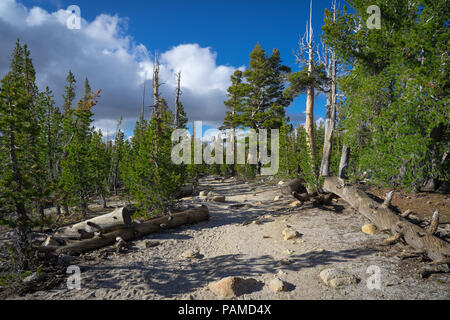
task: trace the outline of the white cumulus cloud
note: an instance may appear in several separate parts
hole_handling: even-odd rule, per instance
[[[82,91],[85,77],[88,76],[92,89],[102,89],[101,97],[95,109],[96,126],[104,131],[111,132],[119,118],[123,115],[123,128],[132,129],[140,111],[142,102],[143,80],[147,78],[147,87],[151,86],[153,63],[153,56],[148,48],[134,39],[127,33],[127,19],[114,15],[101,14],[92,21],[82,19],[81,30],[69,30],[65,24],[71,13],[65,10],[49,12],[39,7],[28,8],[14,0],[0,0],[0,78],[8,72],[12,50],[17,38],[29,46],[37,73],[38,86],[43,90],[47,85],[53,90],[56,102],[61,106],[66,76],[71,69],[76,78],[79,97]],[[223,102],[226,98],[226,91],[230,83],[230,76],[237,68],[216,64],[217,53],[211,48],[201,47],[197,44],[182,44],[160,53],[162,92],[171,107],[174,103],[174,96],[176,81],[175,73],[182,71],[182,99],[189,118],[193,120],[201,120],[210,125],[216,126],[220,124],[225,114]],[[146,98],[146,105],[153,104],[150,89]]]

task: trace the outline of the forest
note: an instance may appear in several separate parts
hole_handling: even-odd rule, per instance
[[[156,52],[153,76],[151,113],[146,112],[144,102],[132,136],[127,137],[122,127],[122,119],[117,119],[117,128],[113,135],[106,134],[94,126],[96,106],[102,98],[102,88],[92,88],[88,78],[78,80],[68,69],[64,92],[53,92],[48,86],[42,91],[37,85],[37,76],[33,62],[33,49],[19,39],[11,50],[9,71],[0,81],[0,231],[8,236],[0,251],[0,291],[17,290],[25,278],[48,269],[61,253],[73,254],[76,247],[86,251],[133,240],[150,232],[152,220],[167,223],[184,219],[183,212],[190,216],[178,225],[204,219],[204,206],[180,208],[180,198],[206,196],[208,201],[219,202],[225,199],[212,198],[199,188],[206,177],[250,183],[265,181],[293,181],[284,197],[326,206],[339,197],[371,221],[377,228],[389,232],[392,244],[400,241],[425,253],[430,261],[448,266],[450,249],[448,240],[437,231],[440,223],[447,221],[448,201],[443,213],[437,209],[426,228],[408,220],[408,215],[391,208],[393,192],[411,195],[426,192],[448,200],[450,182],[449,13],[450,7],[447,0],[397,1],[379,0],[374,2],[382,13],[379,28],[373,28],[365,0],[349,0],[346,6],[331,5],[324,13],[320,43],[314,42],[312,22],[308,22],[305,35],[299,41],[295,55],[297,66],[294,70],[283,64],[279,50],[264,49],[264,39],[260,39],[249,54],[248,69],[235,71],[231,78],[224,107],[226,115],[219,130],[226,133],[242,130],[279,129],[279,173],[270,177],[261,176],[262,161],[249,158],[250,138],[236,139],[224,149],[231,149],[233,162],[225,160],[218,164],[173,163],[174,130],[187,129],[192,148],[197,142],[206,146],[215,142],[203,140],[188,130],[188,124],[202,119],[189,119],[183,105],[182,70],[176,76],[178,85],[173,97],[164,97],[160,88],[167,79],[161,79],[158,57]],[[96,202],[104,209],[113,208],[125,220],[139,221],[141,230],[131,236],[129,228],[86,232],[76,239],[57,237],[65,227],[85,222],[92,227],[94,214],[89,206]],[[293,125],[285,110],[300,96],[306,96],[305,123]],[[380,204],[359,189],[372,187],[391,191]],[[326,96],[326,116],[323,122],[316,122],[315,111],[319,94]],[[244,165],[237,161],[237,144],[247,145]],[[123,201],[122,208],[109,207],[111,199]],[[63,95],[63,105],[55,104],[55,95]],[[45,236],[46,246],[35,239],[36,235]],[[76,95],[77,86],[85,89],[81,98]]]

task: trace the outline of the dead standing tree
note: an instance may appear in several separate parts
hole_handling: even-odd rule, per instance
[[[315,69],[316,62],[321,59],[315,59],[314,54],[315,44],[313,40],[312,15],[312,0],[311,0],[310,7],[310,19],[307,23],[306,32],[304,36],[299,43],[299,48],[296,54],[297,63],[300,63],[307,66],[307,74],[309,79],[313,79],[313,73]],[[312,165],[315,172],[314,158],[315,160],[315,146],[314,123],[314,111],[315,89],[314,81],[310,81],[307,90],[306,112],[305,129],[307,133],[307,142],[309,146],[309,151]]]
[[[324,58],[326,66],[328,88],[327,93],[327,106],[325,124],[325,132],[323,152],[323,156],[321,165],[320,174],[323,178],[329,176],[329,171],[332,149],[332,140],[335,130],[336,123],[337,103],[337,59],[334,50],[324,47]],[[334,0],[332,4],[333,14],[333,21],[336,21],[336,3]]]
[[[177,86],[176,90],[175,109],[175,118],[174,122],[175,128],[180,128],[180,98],[182,93],[181,88],[181,72],[180,70],[177,74]]]

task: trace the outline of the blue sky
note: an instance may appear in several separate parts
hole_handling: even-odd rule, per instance
[[[249,54],[258,41],[268,53],[275,47],[280,50],[283,61],[295,71],[298,70],[293,53],[300,37],[304,34],[309,13],[309,0],[232,0],[144,1],[130,0],[126,1],[86,0],[16,0],[30,9],[37,6],[49,12],[65,9],[70,5],[75,4],[81,8],[82,17],[90,22],[102,14],[115,15],[126,19],[121,21],[122,27],[121,31],[132,37],[136,43],[142,43],[152,54],[156,49],[163,53],[174,47],[184,44],[197,44],[203,48],[209,48],[216,53],[216,64],[236,68],[249,65]],[[324,8],[330,8],[331,0],[313,0],[313,25],[316,41],[320,39]],[[305,97],[303,96],[295,100],[288,113],[298,114],[305,112]],[[325,116],[325,99],[321,94],[316,101],[315,114],[317,118]]]

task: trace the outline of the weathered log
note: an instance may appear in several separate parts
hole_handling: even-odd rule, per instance
[[[193,195],[194,191],[194,188],[192,184],[188,184],[181,187],[180,191],[177,196],[179,199],[182,198],[187,197]]]
[[[131,214],[129,210],[125,207],[126,208],[119,208],[110,213],[93,218],[76,224],[71,226],[61,228],[56,231],[55,237],[64,239],[68,239],[79,240],[93,238],[95,232],[99,232],[106,233],[112,231],[125,225],[131,225]]]
[[[450,256],[450,244],[447,242],[433,235],[428,233],[423,229],[402,217],[397,215],[391,209],[381,205],[372,199],[364,192],[354,186],[349,186],[339,187],[338,179],[334,177],[329,177],[324,179],[324,184],[323,188],[327,191],[336,194],[347,202],[354,208],[370,220],[381,230],[389,230],[393,235],[401,233],[405,242],[415,249],[425,251],[430,259],[435,260],[442,260]]]
[[[57,255],[62,254],[77,254],[97,249],[110,245],[114,245],[119,237],[126,242],[140,238],[152,233],[155,233],[162,230],[175,228],[183,225],[196,223],[210,219],[209,218],[209,211],[207,206],[202,206],[200,207],[171,215],[171,220],[168,216],[152,219],[139,224],[135,224],[124,226],[120,229],[100,236],[100,237],[79,241],[73,242],[64,247],[42,248],[42,251],[46,252],[50,252]]]
[[[302,193],[306,192],[307,191],[304,185],[305,185],[305,181],[301,178],[297,178],[287,182],[280,186],[281,192],[284,196],[292,195],[293,192]]]

